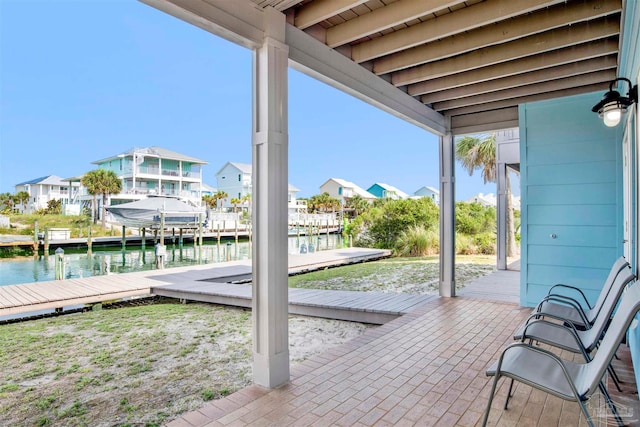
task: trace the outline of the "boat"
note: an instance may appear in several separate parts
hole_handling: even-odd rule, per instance
[[[106,207],[106,210],[113,215],[115,220],[127,227],[134,228],[160,228],[163,220],[165,228],[198,228],[204,220],[205,211],[174,198],[164,197],[150,197],[138,201]]]

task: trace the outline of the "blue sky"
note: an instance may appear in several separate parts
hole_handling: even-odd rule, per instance
[[[16,183],[47,175],[76,176],[96,167],[91,162],[132,148],[156,145],[205,160],[204,182],[216,187],[215,174],[226,161],[251,162],[251,52],[134,0],[65,1],[0,0],[0,192],[13,192]],[[377,181],[393,185],[410,194],[424,185],[438,187],[437,137],[298,72],[289,70],[289,181],[301,190],[299,196],[310,196],[319,192],[319,186],[331,177],[347,179],[366,189]],[[495,184],[483,185],[480,176],[470,177],[458,167],[456,194],[461,201],[479,192],[495,192]]]

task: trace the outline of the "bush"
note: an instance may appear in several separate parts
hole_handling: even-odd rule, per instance
[[[472,235],[488,232],[495,232],[496,226],[496,209],[493,207],[487,207],[477,203],[458,202],[456,205],[456,231],[463,234]]]
[[[396,254],[400,256],[425,256],[437,254],[439,251],[439,234],[434,230],[426,230],[422,225],[413,225],[406,230],[400,233],[396,247]]]

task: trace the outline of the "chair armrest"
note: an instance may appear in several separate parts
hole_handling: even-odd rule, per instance
[[[546,297],[537,305],[532,314],[538,314],[541,316],[543,315],[539,313],[543,313],[542,308],[543,303],[548,302],[557,302],[561,304],[567,305],[575,309],[583,322],[586,328],[590,330],[590,323],[587,318],[586,314],[583,309],[581,305],[576,301],[568,297],[560,295],[551,295]],[[567,320],[563,319],[569,322],[571,322]]]
[[[536,319],[533,314],[527,320],[525,324],[520,342],[525,342],[526,339],[538,340],[545,341],[542,337],[531,336],[527,335],[527,330],[533,325],[540,323],[556,328],[569,331],[575,341],[583,356],[587,362],[592,361],[584,346],[573,323],[565,321],[565,324],[561,324],[548,321],[544,319]],[[546,316],[563,321],[565,320],[559,316],[551,315],[550,314]]]
[[[553,286],[552,286],[548,292],[547,296],[554,295],[563,295],[552,292],[556,288],[560,288],[560,289],[564,288],[572,290],[578,292],[581,296],[589,310],[593,308],[592,307],[588,301],[583,291],[580,289],[576,287],[570,285],[562,284],[557,284]]]

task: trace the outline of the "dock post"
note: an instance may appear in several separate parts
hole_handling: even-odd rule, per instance
[[[48,255],[49,249],[49,228],[47,227],[45,227],[44,244],[44,249],[45,255]]]
[[[59,247],[55,251],[55,280],[63,280],[65,275],[64,256],[64,250]]]
[[[162,211],[160,217],[161,215],[160,234],[160,244],[164,246],[164,236],[165,218],[165,213],[163,212]]]
[[[175,247],[175,227],[172,227],[172,236],[171,241],[173,246]]]
[[[237,245],[238,241],[238,221],[236,217],[235,224],[235,242]]]
[[[180,228],[179,231],[179,247],[182,248],[183,246],[183,228]]]
[[[38,227],[38,220],[34,221],[34,242],[33,247],[34,257],[38,257],[39,244],[39,240],[38,236],[39,232]]]
[[[122,227],[122,240],[121,238],[122,246],[122,250],[126,250],[126,228],[124,224]]]
[[[88,228],[88,234],[87,241],[88,251],[91,251],[92,249],[92,228],[90,225]]]
[[[144,252],[146,245],[146,228],[143,227],[140,231],[141,237],[141,247]]]
[[[203,243],[203,222],[204,218],[203,217],[203,213],[200,213],[199,216],[198,230],[199,234],[199,246],[202,247]]]
[[[220,243],[221,238],[220,231],[220,223],[218,220],[217,225],[217,241],[219,245]]]

